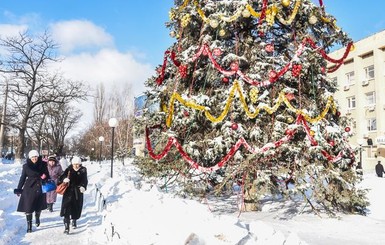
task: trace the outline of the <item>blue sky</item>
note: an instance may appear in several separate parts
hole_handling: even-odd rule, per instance
[[[168,12],[173,3],[171,0],[67,0],[36,0],[32,1],[28,0],[2,0],[0,4],[0,24],[28,24],[31,29],[45,29],[52,23],[71,20],[87,20],[102,28],[113,37],[114,44],[118,50],[122,52],[131,51],[141,53],[146,56],[144,59],[154,64],[161,63],[162,51],[170,45],[172,41],[164,24],[168,19]]]
[[[174,4],[174,0],[0,0],[0,35],[4,36],[27,28],[33,32],[48,30],[52,33],[54,38],[61,46],[60,53],[66,59],[58,66],[69,79],[85,81],[94,87],[98,84],[103,83],[108,91],[118,88],[120,90],[129,83],[131,96],[137,96],[145,90],[143,83],[146,79],[155,73],[155,67],[162,63],[164,51],[174,42],[165,26],[169,10]],[[383,9],[385,9],[385,1],[339,0],[323,0],[327,12],[337,17],[337,25],[349,34],[355,41],[385,29],[385,19]],[[320,0],[312,0],[318,5]],[[89,108],[93,108],[90,103]]]

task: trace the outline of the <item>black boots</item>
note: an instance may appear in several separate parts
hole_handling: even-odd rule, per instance
[[[74,229],[78,228],[77,227],[76,219],[73,219],[72,222],[72,228]]]
[[[40,225],[40,216],[41,212],[35,212],[35,219],[36,227],[39,227]]]
[[[32,214],[28,213],[26,214],[27,224],[27,233],[31,233],[32,231]]]
[[[48,211],[49,209],[49,212],[53,212],[53,203],[48,203],[47,206]]]
[[[70,219],[68,218],[64,218],[64,224],[65,228],[64,232],[65,234],[69,234],[70,224]]]

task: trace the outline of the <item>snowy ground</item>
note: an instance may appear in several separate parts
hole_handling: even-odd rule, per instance
[[[78,220],[78,229],[70,231],[69,235],[63,234],[64,226],[58,210],[60,206],[61,199],[55,204],[53,213],[43,210],[40,227],[33,227],[33,232],[26,235],[26,223],[24,214],[15,212],[19,198],[12,193],[20,177],[21,165],[11,164],[0,164],[0,245],[41,244],[99,244],[164,245],[183,244],[196,245],[205,244],[209,245],[234,244],[242,245],[259,244],[283,244],[287,245],[308,244],[340,244],[347,243],[351,245],[360,244],[385,244],[385,200],[384,196],[385,178],[376,178],[373,173],[365,173],[363,186],[370,189],[369,197],[371,204],[368,216],[352,215],[341,215],[337,218],[320,217],[312,213],[306,212],[307,207],[302,204],[296,206],[279,203],[266,204],[261,212],[241,213],[237,211],[237,196],[230,197],[222,202],[215,202],[204,199],[199,202],[188,199],[177,198],[171,193],[162,192],[153,184],[141,179],[134,166],[128,163],[124,166],[120,163],[114,164],[114,178],[110,179],[110,166],[109,161],[101,165],[88,163],[84,163],[88,170],[89,186],[86,194],[82,218]]]

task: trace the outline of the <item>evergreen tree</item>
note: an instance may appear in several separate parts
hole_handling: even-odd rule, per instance
[[[332,98],[338,86],[326,76],[340,67],[353,47],[351,39],[336,24],[335,18],[326,12],[321,0],[317,5],[308,0],[183,0],[175,0],[175,7],[170,10],[170,21],[166,24],[176,41],[165,53],[163,64],[158,67],[157,75],[146,81],[148,101],[154,105],[159,104],[160,110],[148,110],[137,124],[137,128],[146,125],[146,136],[149,160],[142,159],[142,167],[144,172],[158,176],[177,176],[179,180],[196,185],[210,183],[219,192],[240,184],[244,195],[245,210],[255,210],[261,201],[269,198],[302,196],[316,211],[320,208],[333,212],[337,210],[350,212],[363,211],[367,204],[364,190],[358,189],[356,185],[361,177],[356,171],[355,152],[346,140],[351,134],[349,120],[340,114],[337,102]],[[335,59],[328,56],[329,50],[337,45],[345,47],[346,51],[343,57]]]

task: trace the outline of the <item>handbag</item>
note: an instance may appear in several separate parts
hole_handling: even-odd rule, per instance
[[[62,195],[64,194],[69,185],[69,183],[64,183],[64,182],[62,183],[58,185],[57,185],[56,189],[56,193]],[[71,177],[70,176],[70,171],[68,171],[67,178]]]
[[[55,190],[56,190],[57,187],[54,181],[53,180],[49,180],[43,183],[42,184],[42,192],[45,193]]]

